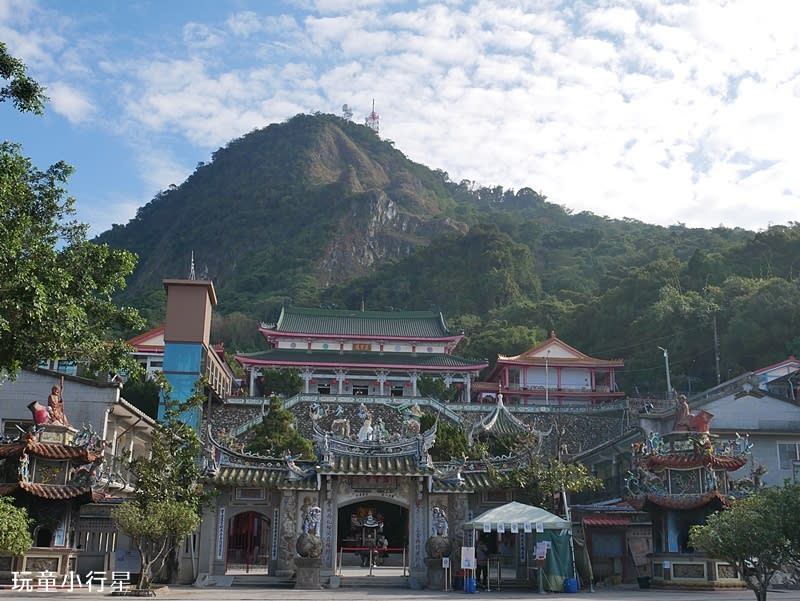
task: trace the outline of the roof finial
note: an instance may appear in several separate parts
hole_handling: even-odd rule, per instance
[[[191,256],[190,271],[188,279],[191,280],[196,280],[196,279],[194,257],[193,249],[191,252]]]

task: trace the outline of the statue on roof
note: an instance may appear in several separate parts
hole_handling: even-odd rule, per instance
[[[70,426],[64,412],[64,405],[62,393],[62,388],[58,386],[52,386],[51,393],[48,397],[48,402],[50,417],[50,423],[66,426]]]
[[[714,415],[704,410],[696,414],[691,414],[686,395],[683,394],[678,397],[676,419],[673,431],[684,431],[704,433],[708,433],[710,423]]]

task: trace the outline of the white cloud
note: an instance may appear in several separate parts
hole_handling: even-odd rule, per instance
[[[58,113],[64,116],[72,123],[83,123],[92,118],[96,111],[95,107],[89,97],[83,92],[64,82],[52,82],[47,84],[47,94],[50,99],[52,108]]]
[[[183,40],[186,45],[193,48],[204,49],[209,49],[218,47],[224,42],[224,38],[220,33],[209,27],[203,24],[191,22],[183,26]]]
[[[451,177],[514,188],[528,186],[573,209],[652,222],[715,226],[721,222],[751,227],[795,218],[800,194],[795,178],[800,168],[795,146],[800,134],[800,4],[779,0],[768,11],[760,0],[586,0],[578,4],[561,0],[443,2],[432,0],[414,3],[373,0],[309,0],[289,3],[295,11],[234,11],[214,21],[187,20],[171,45],[155,47],[145,38],[121,50],[81,36],[83,46],[65,43],[65,25],[36,27],[32,12],[25,27],[0,28],[0,39],[9,39],[55,82],[60,111],[75,123],[93,116],[89,84],[108,90],[91,94],[108,122],[123,123],[122,131],[156,137],[164,147],[166,169],[142,162],[142,172],[158,188],[176,182],[197,159],[249,130],[314,109],[338,113],[343,102],[350,105],[361,123],[375,98],[383,135],[414,160],[448,171]],[[107,95],[119,98],[119,107],[99,104]],[[177,159],[185,144],[195,154],[188,159]],[[86,60],[93,42],[99,44],[91,63]],[[26,3],[11,3],[23,12]]]

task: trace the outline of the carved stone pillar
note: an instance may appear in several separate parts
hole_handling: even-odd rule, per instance
[[[297,517],[297,507],[296,492],[289,490],[281,490],[280,517],[280,530],[278,555],[276,575],[280,577],[286,577],[291,576],[295,569],[294,560],[298,528]]]

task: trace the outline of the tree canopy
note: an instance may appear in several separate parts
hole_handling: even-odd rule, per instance
[[[690,541],[693,546],[706,552],[709,556],[725,560],[735,566],[743,580],[754,593],[758,601],[765,601],[770,580],[777,571],[791,562],[797,563],[800,558],[800,483],[787,484],[783,487],[770,488],[750,497],[734,501],[729,509],[710,515],[703,526],[692,526],[690,533]]]
[[[74,199],[68,196],[64,186],[73,168],[61,161],[42,171],[24,156],[20,145],[3,141],[0,145],[0,318],[0,369],[13,376],[21,367],[38,364],[41,360],[65,358],[84,361],[103,371],[123,366],[133,369],[135,365],[123,340],[112,334],[142,327],[142,322],[134,308],[118,308],[112,300],[113,294],[125,287],[125,277],[133,271],[136,259],[133,253],[90,242],[85,238],[89,227],[74,220]],[[22,111],[41,112],[45,98],[42,88],[25,74],[24,64],[8,54],[4,44],[0,43],[0,77],[8,82],[0,91],[0,102],[9,99]]]
[[[280,398],[273,395],[270,399],[269,408],[261,423],[253,428],[253,437],[247,446],[247,450],[265,455],[276,457],[282,457],[288,454],[306,459],[313,459],[315,455],[311,442],[296,431],[293,413],[283,408]]]
[[[31,521],[25,508],[15,506],[11,497],[0,496],[0,553],[15,556],[22,556],[33,544],[30,528]]]
[[[10,55],[4,42],[0,42],[0,79],[5,80],[5,85],[0,86],[0,102],[10,100],[19,111],[42,114],[47,99],[44,87],[27,75],[25,64],[20,60]]]
[[[136,478],[136,491],[134,497],[113,510],[112,519],[131,537],[140,555],[142,567],[139,588],[149,589],[152,581],[184,538],[199,526],[202,507],[210,499],[210,494],[201,483],[201,441],[196,431],[181,418],[185,412],[199,406],[205,397],[203,380],[196,385],[195,395],[184,403],[170,402],[168,385],[163,381],[168,409],[159,427],[154,432],[149,456],[133,458],[129,465]]]

